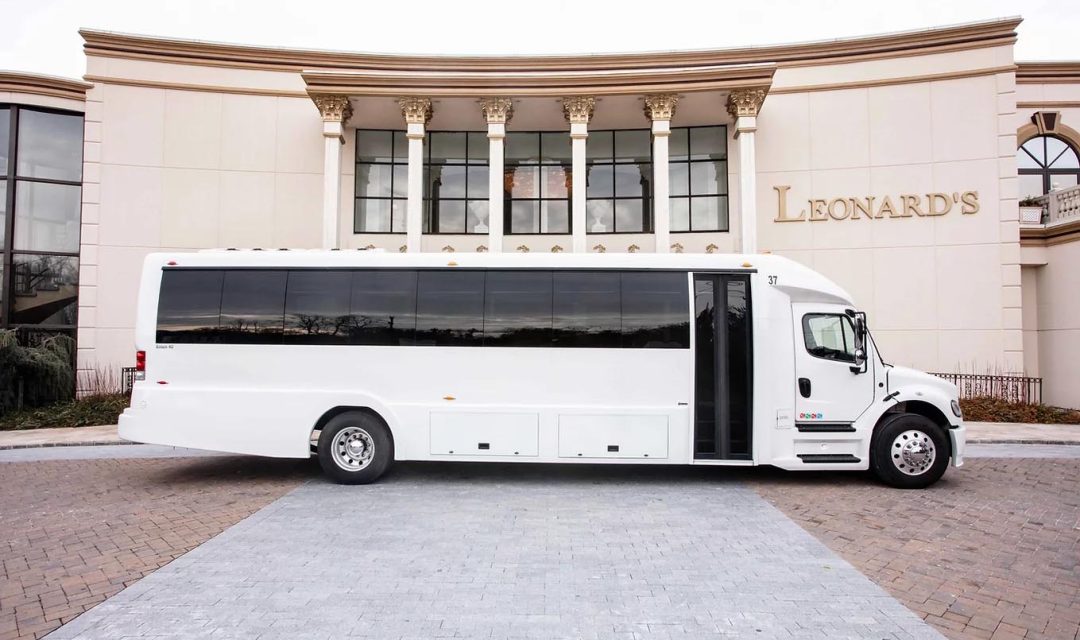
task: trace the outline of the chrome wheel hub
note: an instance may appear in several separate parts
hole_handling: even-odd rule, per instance
[[[372,461],[374,454],[374,443],[369,433],[362,428],[349,426],[343,429],[336,434],[331,445],[333,461],[341,468],[347,471],[358,471],[367,467]]]
[[[936,450],[932,439],[925,433],[919,430],[909,430],[902,433],[894,439],[891,449],[891,456],[894,466],[903,473],[907,475],[919,475],[927,471],[934,463],[936,459]]]

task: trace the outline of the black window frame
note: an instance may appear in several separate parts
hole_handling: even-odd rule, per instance
[[[80,139],[78,146],[79,160],[79,181],[25,176],[18,175],[19,116],[24,112],[34,112],[82,118],[85,128],[85,116],[83,112],[11,103],[0,103],[0,107],[8,111],[8,170],[0,176],[0,181],[6,186],[5,199],[4,237],[0,245],[0,328],[8,329],[56,331],[74,336],[78,323],[78,297],[77,293],[71,315],[72,323],[38,323],[14,322],[16,275],[15,268],[16,260],[21,257],[54,257],[75,260],[75,285],[77,291],[80,267],[82,196],[84,152],[84,138]],[[79,191],[79,203],[78,224],[80,228],[79,250],[71,251],[62,251],[15,249],[15,225],[17,201],[16,195],[20,184],[50,184],[77,187]]]
[[[407,209],[407,183],[405,196],[394,196],[395,168],[401,166],[406,167],[406,176],[408,163],[408,142],[406,137],[404,157],[399,159],[396,152],[398,135],[405,137],[407,132],[404,130],[359,128],[354,131],[354,189],[353,234],[359,234],[386,235],[406,233],[406,229],[395,229],[393,211],[395,202],[404,202]],[[360,167],[365,165],[390,166],[390,196],[360,196],[356,187]],[[388,201],[390,208],[390,231],[370,231],[360,230],[358,226],[360,201]],[[391,155],[390,161],[370,160],[360,160],[361,154],[360,136],[362,132],[377,133],[387,133],[391,135],[390,145]],[[402,218],[403,227],[407,226],[407,213]]]
[[[672,218],[675,201],[687,201],[687,229],[677,230],[671,228],[670,233],[723,233],[730,232],[730,180],[725,180],[725,191],[721,193],[695,193],[693,187],[693,164],[723,162],[725,175],[729,176],[730,164],[727,125],[702,125],[689,127],[673,127],[670,132],[685,131],[687,140],[687,154],[685,158],[669,159],[669,194],[672,182],[671,178],[672,168],[676,165],[686,165],[686,195],[680,195],[669,195],[669,223]],[[718,128],[722,130],[721,138],[724,142],[724,153],[722,159],[710,158],[694,158],[693,141],[693,130]],[[695,199],[715,198],[721,214],[718,218],[725,223],[715,228],[698,229],[693,227],[693,204]]]
[[[599,236],[604,235],[653,234],[655,209],[654,202],[655,191],[654,178],[655,167],[654,148],[651,129],[633,128],[635,129],[613,129],[589,131],[589,136],[611,133],[611,144],[610,155],[598,160],[586,153],[585,171],[586,179],[586,225],[588,214],[588,202],[593,201],[610,201],[612,205],[612,231],[594,232],[586,228],[586,234]],[[639,165],[644,163],[628,158],[620,159],[616,154],[617,143],[616,138],[618,133],[646,132],[649,138],[648,187],[644,187],[642,196],[620,196],[616,187],[616,182],[613,177],[612,196],[604,196],[588,197],[588,183],[589,169],[594,166],[610,166],[613,170],[616,165]],[[615,207],[619,200],[626,201],[640,200],[642,207],[642,229],[636,230],[622,231],[618,229]]]
[[[1078,165],[1080,165],[1080,151],[1067,139],[1057,135],[1049,133],[1035,136],[1023,142],[1017,149],[1017,153],[1023,153],[1040,166],[1036,168],[1018,168],[1018,175],[1033,175],[1042,177],[1042,196],[1051,192],[1053,177],[1058,175],[1074,177],[1080,186],[1080,167],[1074,168],[1055,169],[1051,166],[1066,153],[1071,152],[1078,160]],[[1048,159],[1045,164],[1041,162],[1024,147],[1033,140],[1041,140],[1043,148],[1043,157]],[[1049,158],[1047,141],[1050,137],[1063,143],[1066,147],[1059,154],[1052,159]]]
[[[545,186],[544,169],[558,167],[572,174],[572,158],[564,162],[551,160],[545,162],[544,143],[545,135],[560,134],[564,136],[567,146],[572,145],[568,131],[515,131],[507,133],[504,141],[503,174],[503,213],[504,221],[503,230],[505,236],[522,236],[539,235],[548,236],[569,235],[573,234],[573,213],[572,208],[573,186],[572,181],[567,185],[567,196],[563,197],[547,197],[544,193]],[[537,176],[536,197],[513,197],[507,181],[513,170],[521,167],[535,168]],[[513,202],[536,202],[539,231],[514,232],[512,222]],[[536,136],[537,156],[536,161],[509,161],[506,156],[506,149],[511,137]],[[567,231],[544,231],[544,202],[564,202],[567,209]]]
[[[843,313],[812,312],[804,314],[801,321],[803,332],[803,342],[804,348],[809,355],[816,358],[832,362],[843,363],[849,365],[855,363],[857,359],[855,353],[856,346],[854,341],[855,329],[850,317]],[[840,352],[833,349],[817,345],[820,349],[827,349],[832,355],[824,355],[814,352],[808,341],[813,332],[810,326],[811,320],[818,317],[833,318],[839,318],[841,325],[841,336],[844,342],[845,352]],[[847,352],[847,335],[843,329],[844,322],[851,330],[852,340],[850,356]]]
[[[474,158],[471,152],[470,138],[478,134],[486,136],[486,132],[476,131],[427,131],[424,139],[423,185],[423,216],[422,225],[423,233],[429,235],[459,235],[486,236],[490,231],[469,231],[467,227],[469,202],[490,202],[490,194],[482,198],[469,197],[470,169],[480,167],[487,168],[485,179],[490,186],[490,158],[485,151],[482,161]],[[464,167],[466,184],[464,197],[437,197],[432,188],[432,169],[436,166]],[[454,161],[434,161],[432,151],[434,147],[430,138],[436,135],[464,135],[466,152],[464,162]],[[440,207],[438,203],[443,202],[464,202],[466,227],[465,231],[439,231]],[[489,207],[488,214],[488,229],[491,223]]]

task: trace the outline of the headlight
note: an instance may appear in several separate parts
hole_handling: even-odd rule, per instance
[[[953,399],[951,402],[951,407],[952,411],[957,418],[962,418],[962,413],[960,405],[957,399]]]

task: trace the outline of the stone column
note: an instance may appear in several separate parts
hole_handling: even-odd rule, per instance
[[[756,174],[755,144],[756,118],[766,94],[765,89],[750,89],[734,90],[729,94],[726,107],[729,113],[735,120],[735,136],[739,144],[740,221],[741,235],[741,253],[757,253]]]
[[[352,108],[348,97],[339,95],[316,95],[311,98],[319,110],[323,120],[324,152],[323,204],[322,209],[322,249],[335,249],[340,247],[339,232],[339,221],[341,174],[341,149],[344,143],[344,128],[352,113]]]
[[[677,94],[653,94],[645,96],[645,115],[651,120],[653,140],[653,223],[656,252],[670,252],[669,149],[670,124],[674,115],[678,98]]]
[[[490,252],[501,252],[503,247],[504,223],[503,203],[504,141],[506,133],[506,126],[513,116],[513,104],[510,98],[496,98],[481,99],[481,109],[488,126],[489,150],[489,238],[488,247]]]
[[[595,107],[595,98],[585,96],[565,97],[562,103],[565,118],[570,125],[570,134],[572,142],[571,224],[572,234],[572,252],[583,253],[587,251],[586,222],[586,143],[588,135],[588,124],[593,115]]]
[[[423,183],[423,142],[425,134],[425,128],[433,113],[431,101],[426,98],[409,97],[400,99],[399,104],[407,125],[408,153],[408,178],[406,224],[406,251],[421,252]]]

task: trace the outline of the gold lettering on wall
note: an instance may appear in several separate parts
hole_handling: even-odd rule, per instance
[[[791,185],[778,185],[772,187],[777,196],[777,212],[774,222],[790,222],[868,219],[937,217],[947,215],[958,205],[961,214],[968,215],[976,213],[980,210],[977,191],[951,192],[936,192],[921,194],[899,194],[898,205],[891,196],[836,197],[831,199],[813,198],[805,200],[806,207],[799,210],[798,214],[792,214],[787,200]]]

